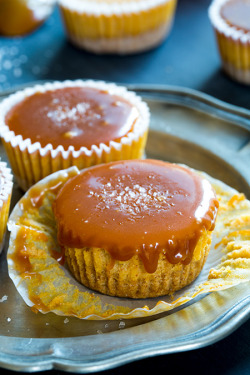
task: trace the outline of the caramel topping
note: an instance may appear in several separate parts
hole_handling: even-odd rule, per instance
[[[13,132],[17,135],[22,135],[23,139],[30,138],[32,143],[39,142],[43,148],[50,143],[55,148],[61,144],[66,151],[72,144],[75,150],[79,150],[83,146],[90,149],[92,145],[107,144],[111,141],[118,141],[129,132],[132,131],[135,122],[138,116],[138,111],[131,103],[119,96],[110,94],[106,91],[88,87],[68,87],[42,93],[37,93],[26,98],[22,101],[14,106],[7,114],[5,118],[6,123]]]
[[[57,223],[59,243],[63,246],[79,248],[88,247],[97,247],[106,249],[114,260],[127,260],[136,254],[140,257],[147,272],[154,272],[157,268],[159,253],[164,253],[169,262],[174,264],[180,262],[186,263],[190,262],[196,243],[204,230],[213,230],[219,202],[209,182],[187,168],[164,162],[151,160],[132,160],[130,161],[114,162],[93,167],[82,172],[68,181],[63,187],[55,200],[54,211]]]
[[[246,32],[250,32],[250,1],[248,0],[229,0],[222,6],[221,11],[221,16],[228,24]]]

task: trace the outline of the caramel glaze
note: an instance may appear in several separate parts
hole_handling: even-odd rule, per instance
[[[90,150],[92,145],[107,144],[111,141],[118,141],[129,132],[132,131],[135,122],[138,117],[138,111],[131,103],[119,96],[110,94],[106,91],[88,87],[69,87],[41,93],[37,93],[26,98],[14,106],[7,114],[5,118],[6,123],[10,129],[17,135],[22,135],[23,139],[31,139],[31,143],[40,142],[42,148],[51,143],[54,149],[61,144],[66,151],[72,144],[75,150],[79,150],[83,146]]]
[[[158,262],[159,254],[164,253],[168,261],[173,264],[180,262],[188,264],[191,260],[194,249],[201,235],[204,230],[213,231],[218,208],[218,202],[212,187],[209,182],[187,168],[164,162],[152,160],[132,160],[130,161],[114,162],[93,167],[82,172],[68,181],[60,191],[54,203],[54,210],[58,231],[58,241],[62,246],[74,248],[97,247],[107,250],[113,259],[125,261],[138,254],[144,265],[145,270],[149,273],[155,272]]]
[[[229,0],[222,6],[221,11],[221,16],[228,24],[237,28],[245,32],[246,33],[250,32],[250,1],[248,0]]]

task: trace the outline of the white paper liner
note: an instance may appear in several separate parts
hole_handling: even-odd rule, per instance
[[[86,0],[58,0],[58,4],[70,10],[75,11],[79,13],[84,13],[89,15],[93,15],[97,16],[104,15],[108,16],[143,12],[169,2],[171,0],[155,0],[125,1],[116,1],[110,2],[106,1],[101,1],[101,2],[93,0],[92,1]]]
[[[71,177],[79,173],[77,168],[73,167],[66,170],[54,173],[41,181],[29,190],[16,206],[11,215],[8,226],[11,233],[8,254],[8,264],[9,274],[21,296],[28,305],[34,307],[30,293],[34,296],[40,295],[49,298],[49,310],[37,307],[40,312],[53,312],[58,315],[73,316],[83,319],[89,319],[93,320],[104,319],[132,318],[148,316],[171,310],[209,292],[223,290],[250,280],[250,202],[244,196],[225,184],[203,173],[199,172],[211,182],[216,192],[220,203],[220,207],[215,228],[212,237],[212,246],[207,260],[204,267],[199,276],[193,283],[170,296],[136,300],[107,296],[90,290],[77,282],[64,265],[60,266],[58,262],[51,256],[48,247],[54,245],[56,235],[54,218],[50,220],[53,215],[51,205],[55,196],[51,198],[50,204],[43,202],[42,206],[30,215],[22,209],[22,204],[38,186],[43,188],[60,180],[64,183]],[[15,238],[22,229],[30,235],[32,251],[39,252],[43,254],[34,264],[36,275],[43,275],[43,279],[39,283],[36,290],[31,290],[32,278],[25,278],[18,270],[13,259],[16,249]],[[36,245],[36,236],[43,233],[49,238],[48,242]],[[46,216],[49,221],[42,219]],[[58,252],[60,249],[57,243]]]
[[[7,163],[0,160],[0,176],[1,180],[0,195],[0,209],[3,205],[3,203],[7,201],[12,192],[13,184],[13,177],[10,168],[7,167]]]
[[[11,171],[7,166],[7,163],[0,160],[0,178],[1,180],[0,185],[1,183],[0,190],[0,252],[1,254],[3,248],[6,229],[9,212],[10,201],[12,193],[13,185],[13,177]]]
[[[53,9],[56,2],[56,0],[27,0],[27,7],[33,11],[34,15],[34,17],[38,20],[43,20],[47,18],[51,13]]]
[[[124,87],[102,81],[85,80],[87,81],[80,80],[72,81],[69,80],[61,82],[49,82],[43,85],[38,85],[19,91],[2,101],[0,105],[0,132],[1,136],[6,142],[10,142],[13,147],[20,144],[21,150],[27,149],[29,153],[33,153],[38,150],[43,157],[49,150],[54,158],[60,153],[62,153],[63,158],[67,159],[71,153],[74,158],[78,158],[81,153],[90,156],[94,151],[99,157],[104,149],[105,151],[108,147],[120,150],[123,144],[131,144],[145,133],[149,125],[149,110],[147,104],[141,100],[142,99],[133,92],[129,91]],[[108,146],[102,143],[98,145],[93,145],[90,150],[83,146],[79,150],[75,150],[73,145],[66,150],[60,145],[54,149],[50,143],[43,148],[39,142],[32,143],[30,139],[23,139],[22,135],[17,135],[12,131],[9,128],[5,122],[5,116],[12,107],[27,97],[39,92],[43,93],[50,90],[54,90],[68,87],[89,87],[107,91],[112,95],[120,96],[132,103],[138,110],[140,115],[134,125],[134,129],[121,139],[119,143],[114,141],[110,141]]]
[[[209,17],[211,22],[215,29],[219,32],[224,34],[225,36],[230,37],[234,40],[239,40],[244,44],[248,43],[250,40],[250,32],[247,33],[235,27],[230,25],[222,18],[220,14],[221,8],[228,0],[214,0],[210,6],[209,9]]]
[[[88,50],[98,54],[98,53],[102,54],[103,52],[108,53],[117,53],[122,55],[129,53],[135,53],[145,51],[151,48],[156,46],[163,41],[164,38],[168,35],[171,30],[173,19],[172,21],[163,24],[153,30],[146,32],[141,33],[137,35],[129,36],[106,38],[102,37],[94,39],[95,38],[89,38],[78,36],[68,32],[68,36],[72,43],[82,48],[86,48]]]

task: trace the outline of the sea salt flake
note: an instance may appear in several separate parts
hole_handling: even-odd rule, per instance
[[[64,321],[65,325],[66,324],[70,321],[69,320],[67,317]]]
[[[121,321],[119,324],[119,329],[121,329],[125,328],[125,322]]]
[[[5,295],[0,299],[0,303],[1,303],[7,300],[9,298],[7,297],[9,296]]]

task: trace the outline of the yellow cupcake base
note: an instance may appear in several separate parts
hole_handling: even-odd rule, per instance
[[[78,47],[82,48],[95,53],[115,53],[122,54],[135,53],[142,52],[155,47],[160,44],[163,40],[169,33],[171,29],[172,23],[165,23],[161,25],[153,30],[134,36],[123,37],[117,38],[101,38],[97,39],[85,38],[83,39],[77,35],[72,34],[68,34],[68,37],[72,43]]]
[[[221,55],[222,63],[224,69],[227,74],[237,81],[244,84],[250,84],[250,43],[243,43],[240,39],[238,40],[227,36],[220,32],[216,31],[216,33],[220,55]]]
[[[166,0],[152,7],[152,5],[141,10],[134,9],[129,12],[121,12],[117,13],[110,11],[110,14],[97,14],[89,12],[86,4],[86,11],[80,10],[78,11],[69,5],[65,6],[64,1],[59,2],[60,7],[67,35],[70,41],[77,46],[96,53],[115,53],[122,54],[140,52],[151,48],[159,44],[168,34],[171,28],[173,21],[176,4],[176,0]],[[147,5],[147,0],[143,2]]]
[[[134,139],[130,144],[120,143],[118,148],[110,146],[103,149],[101,153],[97,152],[94,148],[89,154],[83,151],[78,155],[74,157],[74,151],[68,153],[67,157],[65,159],[63,151],[53,152],[56,150],[49,150],[43,155],[40,148],[31,153],[28,148],[23,147],[23,142],[21,142],[15,146],[12,145],[11,141],[2,140],[5,149],[14,174],[18,184],[22,190],[26,191],[37,182],[47,176],[57,171],[68,168],[75,165],[80,170],[95,165],[112,161],[133,159],[142,158],[143,156],[148,132],[146,131],[142,136],[137,139]]]
[[[139,298],[144,298],[155,297],[170,294],[190,284],[198,276],[202,269],[209,252],[211,243],[211,232],[205,232],[201,237],[196,247],[191,261],[187,266],[180,263],[174,265],[168,262],[164,255],[160,254],[157,270],[153,273],[147,273],[144,268],[143,264],[138,255],[133,256],[129,261],[117,261],[113,260],[108,252],[103,249],[97,248],[85,248],[81,249],[73,248],[65,248],[65,254],[68,266],[75,278],[85,286],[89,288],[107,295],[120,297]]]

